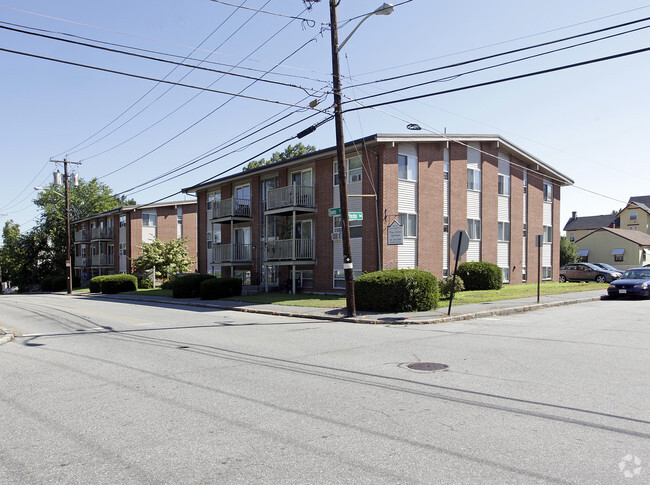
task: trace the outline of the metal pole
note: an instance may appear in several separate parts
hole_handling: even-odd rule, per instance
[[[462,239],[462,235],[458,239],[457,249],[456,253],[454,271],[452,279],[452,288],[451,290],[448,310],[448,316],[450,316],[455,287],[456,275],[460,250]]]
[[[347,316],[353,318],[356,314],[354,288],[353,265],[351,257],[351,244],[350,240],[347,189],[347,182],[345,162],[345,153],[341,95],[341,83],[340,79],[337,16],[337,0],[330,0],[331,34],[332,65],[333,73],[333,86],[335,127],[339,182],[339,187],[343,252],[343,261],[345,277],[346,297]]]
[[[538,240],[538,245],[537,243],[538,249],[538,268],[537,289],[537,302],[539,305],[540,301],[540,292],[541,270],[541,247],[543,243],[541,236],[537,236]]]
[[[64,160],[64,180],[65,194],[66,216],[66,228],[67,250],[66,268],[67,280],[67,294],[72,294],[72,272],[71,249],[70,213],[69,188],[68,162],[66,157]]]

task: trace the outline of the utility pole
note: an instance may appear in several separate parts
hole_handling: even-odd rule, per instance
[[[342,111],[341,90],[337,18],[337,0],[330,0],[330,16],[333,83],[335,130],[336,139],[340,208],[343,254],[343,262],[345,279],[347,316],[353,318],[356,314],[353,265],[351,257],[351,245],[349,227],[349,222],[346,166]]]
[[[72,293],[72,272],[71,249],[71,240],[70,217],[69,185],[69,179],[68,164],[80,165],[82,162],[69,162],[66,156],[63,161],[49,160],[53,163],[63,163],[64,167],[65,208],[66,214],[66,248],[67,252],[66,263],[67,295]]]

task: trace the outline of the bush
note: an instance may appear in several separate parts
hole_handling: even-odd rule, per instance
[[[437,279],[431,274],[425,271],[414,269],[400,269],[398,270],[387,270],[364,274],[355,281],[355,296],[358,309],[368,311],[391,312],[427,311],[438,307],[439,293]]]
[[[454,293],[462,291],[465,289],[463,280],[460,276],[456,275],[455,282],[455,286],[453,276],[440,280],[439,281],[439,292],[441,298],[448,298],[451,296],[452,286],[454,287]]]
[[[487,262],[466,262],[459,265],[456,274],[462,278],[466,290],[470,291],[477,290],[485,290],[498,289],[502,288],[503,273],[501,269],[495,264]]]
[[[49,275],[44,278],[41,282],[41,291],[62,291],[67,289],[67,279],[66,275]]]
[[[153,287],[153,283],[150,278],[141,276],[137,278],[137,281],[138,289],[152,289]]]
[[[108,275],[104,275],[102,276],[98,276],[91,278],[90,282],[89,283],[89,291],[92,293],[100,293],[101,291],[101,281]]]
[[[114,275],[105,275],[101,281],[101,292],[105,294],[113,294],[128,291],[135,291],[137,288],[137,279],[135,275],[125,274],[118,274]]]
[[[214,275],[204,274],[189,274],[184,276],[179,276],[174,279],[172,285],[173,298],[196,298],[200,296],[200,286],[202,282],[208,279],[214,279]]]
[[[200,283],[200,297],[202,300],[217,299],[241,295],[242,291],[242,280],[239,278],[213,278],[205,280]]]

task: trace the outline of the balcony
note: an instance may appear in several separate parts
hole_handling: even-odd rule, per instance
[[[242,198],[231,198],[222,200],[214,201],[211,220],[214,222],[227,222],[250,221],[252,217],[251,204],[251,200]]]
[[[251,244],[219,244],[212,247],[212,262],[216,264],[227,263],[252,263],[252,248]]]
[[[315,239],[284,239],[282,240],[272,240],[266,242],[265,255],[265,261],[272,262],[291,262],[295,261],[310,262],[315,261]]]
[[[99,255],[92,255],[92,267],[113,266],[114,264],[114,255],[101,254]]]
[[[276,214],[295,210],[303,212],[312,212],[315,210],[314,197],[314,187],[310,186],[296,185],[267,190],[266,211],[267,214]]]
[[[90,258],[85,257],[81,257],[79,256],[75,258],[74,267],[77,268],[83,268],[87,266],[89,259]]]
[[[83,230],[75,231],[75,234],[74,239],[75,243],[86,243],[90,242],[91,238],[91,235],[89,231],[85,229],[81,229]]]
[[[91,229],[91,240],[113,240],[113,228],[106,228],[96,227]]]

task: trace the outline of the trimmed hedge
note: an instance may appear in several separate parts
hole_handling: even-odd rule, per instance
[[[89,291],[92,293],[101,293],[101,281],[109,275],[104,275],[100,276],[92,277],[89,283]]]
[[[203,281],[216,278],[212,275],[206,274],[191,274],[183,276],[179,276],[174,279],[172,285],[173,298],[196,298],[200,296],[200,286]]]
[[[427,311],[438,307],[439,291],[436,277],[425,271],[414,269],[397,269],[395,270],[387,270],[364,274],[355,280],[355,293],[356,305],[359,310],[382,312],[398,312]]]
[[[105,275],[101,281],[101,292],[104,294],[112,294],[129,291],[133,291],[137,290],[137,278],[135,275],[125,274],[117,274],[113,275]]]
[[[457,275],[461,277],[465,285],[465,289],[469,291],[480,290],[502,289],[503,274],[501,269],[495,264],[487,262],[466,262],[459,265],[457,271]]]
[[[463,280],[460,276],[456,275],[455,286],[453,284],[454,282],[453,275],[439,281],[439,292],[441,298],[448,298],[451,296],[452,286],[454,286],[454,294],[461,291],[465,289]]]
[[[62,291],[67,289],[67,277],[64,275],[49,275],[44,278],[41,282],[41,291]]]
[[[242,280],[239,278],[213,278],[211,279],[206,279],[200,283],[200,298],[204,300],[225,298],[235,296],[240,296],[242,292]]]

